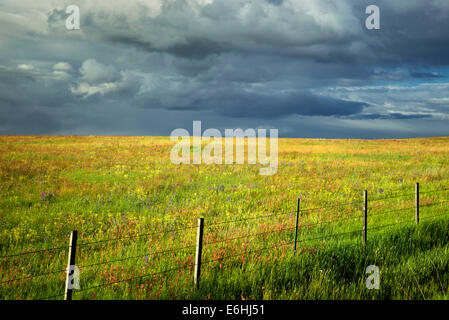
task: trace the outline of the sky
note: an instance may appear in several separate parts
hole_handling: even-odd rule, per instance
[[[0,134],[71,135],[168,135],[179,127],[192,132],[192,121],[201,120],[203,129],[278,128],[280,137],[329,138],[405,138],[449,135],[449,0],[140,0],[54,1],[50,0],[0,0]],[[365,8],[376,4],[380,10],[380,30],[367,30]],[[80,30],[66,29],[66,7],[75,4],[80,8]]]

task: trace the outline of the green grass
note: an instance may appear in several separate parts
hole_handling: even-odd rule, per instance
[[[223,261],[223,267],[204,267],[199,290],[194,289],[191,280],[191,272],[188,277],[183,277],[176,289],[164,285],[173,275],[163,276],[156,281],[144,278],[118,285],[115,291],[108,288],[96,289],[96,294],[103,299],[117,299],[156,298],[147,291],[135,289],[143,285],[146,289],[151,282],[160,285],[157,298],[162,299],[442,299],[448,296],[449,266],[448,258],[449,221],[445,219],[436,219],[416,227],[412,224],[398,228],[392,228],[372,234],[366,247],[362,245],[360,235],[342,239],[323,242],[315,242],[316,249],[305,248],[294,257],[290,247],[286,250],[270,250],[261,255],[267,260],[253,260],[250,255],[245,262],[238,260]],[[368,265],[377,265],[381,271],[380,290],[367,290],[365,283],[367,276],[364,271]],[[93,297],[87,292],[76,293],[75,297],[87,299]]]
[[[76,263],[81,269],[81,291],[75,291],[73,299],[446,299],[448,295],[449,216],[431,217],[448,213],[448,192],[424,193],[430,190],[440,190],[449,188],[449,138],[397,140],[337,140],[283,139],[279,141],[279,170],[275,176],[259,176],[258,166],[242,165],[173,165],[168,158],[173,142],[163,137],[30,137],[0,137],[0,256],[68,245],[70,230],[79,230],[79,244]],[[36,299],[61,295],[55,298],[60,300],[64,289],[67,249],[62,249],[0,259],[0,282],[53,272],[46,276],[0,284],[0,299]],[[205,217],[203,264],[201,283],[197,291],[193,286],[193,264],[195,252],[196,222],[197,217]],[[368,241],[366,248],[362,246],[361,221],[362,192],[365,188],[369,194]],[[319,210],[304,211],[300,218],[298,250],[294,258],[292,252],[296,199],[301,194],[301,209],[327,207]],[[381,270],[381,290],[367,290],[365,268],[373,263]],[[414,226],[414,184],[417,180],[421,183],[421,224]],[[174,268],[183,269],[142,278],[138,275],[154,274]],[[249,219],[235,223],[217,224],[222,221]],[[88,243],[116,238],[126,238],[119,241]],[[377,230],[373,228],[390,224],[394,226]],[[167,250],[174,251],[158,255],[153,254]],[[399,198],[384,199],[401,193]],[[135,256],[139,258],[112,262]],[[166,230],[165,234],[152,234]],[[335,238],[330,236],[345,233]]]

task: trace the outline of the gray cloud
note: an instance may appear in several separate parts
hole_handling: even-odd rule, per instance
[[[169,134],[173,128],[188,124],[192,120],[201,120],[216,126],[278,127],[284,136],[367,137],[437,135],[449,135],[449,83],[445,83],[449,62],[449,4],[442,0],[423,1],[417,0],[376,1],[381,9],[381,30],[364,29],[365,9],[373,1],[275,0],[248,2],[244,0],[197,0],[145,1],[119,0],[115,2],[78,0],[81,11],[81,31],[65,30],[65,6],[53,7],[50,1],[20,3],[12,0],[4,0],[0,14],[0,40],[2,44],[0,55],[0,133],[20,133]]]
[[[360,113],[363,109],[364,103],[340,100],[326,97],[317,96],[309,93],[299,92],[277,96],[266,95],[255,93],[241,93],[224,96],[219,99],[212,101],[200,101],[204,106],[213,105],[218,114],[234,118],[238,117],[270,119],[294,115],[311,116],[345,116]]]
[[[112,43],[135,47],[144,51],[166,53],[179,57],[191,59],[202,59],[213,54],[220,54],[232,50],[225,45],[206,39],[193,37],[187,38],[182,42],[176,43],[166,48],[162,49],[155,47],[149,42],[142,41],[132,36],[112,36],[107,39]]]

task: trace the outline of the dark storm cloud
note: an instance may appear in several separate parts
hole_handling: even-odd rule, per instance
[[[296,17],[289,9],[283,8],[284,1],[266,1],[278,11],[278,17],[268,17],[263,9],[263,3],[253,3],[254,10],[249,10],[247,18],[236,19],[235,15],[245,7],[245,1],[215,1],[210,4],[195,9],[184,1],[177,0],[163,4],[163,13],[154,18],[143,14],[134,20],[122,12],[87,11],[80,17],[87,38],[97,41],[109,42],[114,45],[120,44],[149,52],[165,53],[184,58],[200,59],[209,55],[233,52],[244,54],[265,54],[313,59],[325,63],[338,61],[347,62],[351,60],[345,52],[348,46],[359,37],[351,25],[346,25],[343,15],[347,10],[346,6],[335,5],[329,2],[319,7],[323,14],[331,14],[342,23],[338,27],[318,21],[319,18],[296,9]],[[66,17],[64,11],[55,9],[50,12],[47,21],[52,30],[61,33]],[[335,54],[331,57],[330,49],[335,50]],[[142,12],[150,13],[143,8],[139,8]],[[357,57],[351,52],[351,58]]]
[[[350,5],[343,1],[343,5],[337,4],[327,1],[318,1],[317,12],[312,15],[304,14],[300,7],[294,8],[296,16],[290,12],[285,1],[268,1],[278,11],[278,16],[270,17],[256,5],[246,21],[236,20],[234,15],[245,2],[231,1],[226,5],[217,1],[194,10],[183,1],[177,1],[163,6],[163,13],[153,18],[142,13],[142,18],[132,19],[123,12],[112,13],[87,11],[82,16],[82,23],[88,38],[137,48],[141,50],[171,54],[178,57],[200,59],[212,54],[219,54],[230,51],[245,54],[266,54],[315,60],[320,63],[355,63],[362,64],[371,63],[390,65],[398,62],[418,64],[447,64],[449,55],[448,41],[449,35],[443,31],[449,28],[448,9],[444,2],[427,4],[414,1],[410,4],[405,1],[377,1],[381,11],[381,30],[373,31],[364,30],[365,8],[373,1],[363,0]],[[48,17],[48,22],[52,29],[62,29],[66,16],[63,10],[54,9]],[[339,24],[321,22],[321,14],[333,15]],[[309,5],[304,8],[309,9],[314,6]]]
[[[112,43],[135,47],[135,48],[149,52],[155,52],[172,54],[177,57],[192,59],[202,59],[210,55],[223,53],[231,50],[226,48],[226,46],[210,40],[192,37],[187,39],[183,42],[177,43],[165,49],[156,48],[149,42],[142,41],[132,36],[111,36],[107,39]]]
[[[226,51],[225,46],[219,44],[213,41],[205,39],[197,38],[187,38],[185,43],[178,43],[167,49],[166,52],[172,54],[176,56],[189,58],[196,59],[200,59],[205,57],[211,54],[218,54],[222,53]]]
[[[365,105],[364,103],[340,100],[326,97],[321,97],[306,93],[296,93],[283,96],[275,96],[259,94],[250,94],[240,93],[214,101],[203,101],[202,104],[207,105],[213,105],[215,110],[222,115],[235,118],[243,117],[257,119],[271,119],[294,115],[309,116],[345,116],[360,113]]]
[[[51,91],[41,79],[45,77],[54,77],[58,75],[50,73],[44,73],[37,71],[27,72],[11,70],[0,70],[0,101],[7,105],[19,107],[32,107],[36,106],[59,107],[65,100],[73,98],[69,90],[64,85],[56,84]]]
[[[365,30],[365,9],[373,1],[283,0],[248,1],[238,0],[105,1],[76,1],[81,10],[81,31],[65,30],[66,13],[63,5],[54,8],[47,0],[23,4],[12,0],[4,0],[0,14],[0,117],[0,133],[19,133],[154,134],[167,135],[174,128],[186,125],[193,120],[204,120],[212,126],[278,127],[283,136],[369,137],[404,136],[447,134],[449,109],[448,85],[444,83],[449,65],[449,2],[443,0],[423,1],[418,0],[374,1],[381,8],[381,30]]]
[[[381,10],[381,30],[375,33],[370,33],[366,32],[366,36],[373,38],[368,40],[370,47],[376,54],[375,59],[377,63],[390,64],[405,64],[431,66],[432,65],[447,65],[449,62],[449,34],[445,31],[449,29],[449,6],[447,1],[407,1],[403,0],[397,1],[384,1],[376,1]],[[364,12],[363,8],[373,3],[369,0],[364,0],[356,3],[355,7],[359,13]]]

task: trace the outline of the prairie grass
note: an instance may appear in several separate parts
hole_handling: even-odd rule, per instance
[[[174,143],[167,137],[88,137],[0,136],[0,257],[36,250],[44,251],[0,259],[0,299],[61,299],[64,288],[68,241],[71,230],[78,230],[77,264],[81,271],[81,290],[74,292],[73,299],[446,299],[449,295],[449,222],[448,215],[449,178],[449,138],[432,138],[397,140],[353,140],[279,139],[279,170],[274,176],[259,176],[260,165],[175,165],[170,162],[170,152]],[[200,289],[193,288],[193,265],[195,251],[196,221],[198,217],[205,217],[203,264]],[[368,290],[365,285],[367,265],[377,265],[382,273],[380,290]],[[362,246],[362,192],[366,189],[369,196],[368,245]],[[421,184],[421,221],[419,227],[414,225],[414,182]],[[292,252],[296,203],[301,194],[301,212],[296,256]],[[17,281],[10,280],[33,277]]]

